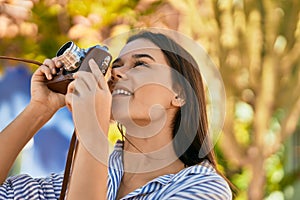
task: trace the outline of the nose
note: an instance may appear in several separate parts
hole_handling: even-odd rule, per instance
[[[118,67],[112,68],[111,75],[111,79],[114,81],[118,81],[120,79],[125,79],[127,78],[126,73],[129,70],[127,69],[123,66],[122,67]]]

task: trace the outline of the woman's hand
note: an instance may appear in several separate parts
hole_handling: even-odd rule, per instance
[[[107,134],[110,117],[112,96],[107,83],[104,77],[95,61],[92,59],[88,62],[92,72],[93,73],[81,71],[74,73],[74,81],[69,84],[68,89],[65,100],[68,108],[73,113],[73,117],[76,126],[76,119],[78,123],[80,123],[81,127],[86,125],[90,126],[92,121],[95,120],[91,117],[95,116],[98,124],[104,133]],[[78,109],[75,111],[73,110]]]
[[[42,110],[47,112],[48,114],[53,115],[57,110],[65,105],[64,96],[64,95],[57,93],[54,92],[48,89],[47,85],[45,83],[46,80],[51,80],[56,72],[57,68],[63,67],[61,66],[63,65],[59,62],[55,63],[54,59],[46,59],[43,63],[34,73],[31,80],[31,100],[30,104],[41,109]],[[40,108],[45,108],[45,110],[44,110]]]

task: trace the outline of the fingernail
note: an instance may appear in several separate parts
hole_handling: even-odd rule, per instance
[[[88,61],[91,62],[96,63],[94,59],[92,58]]]
[[[52,78],[52,75],[51,74],[47,74],[48,81],[49,80],[53,79]]]
[[[56,66],[61,67],[62,66],[62,62],[60,61],[56,61]]]

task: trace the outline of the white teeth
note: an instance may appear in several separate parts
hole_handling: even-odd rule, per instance
[[[116,89],[118,90],[114,90],[112,94],[113,95],[121,94],[129,96],[133,94],[125,90],[121,89]]]

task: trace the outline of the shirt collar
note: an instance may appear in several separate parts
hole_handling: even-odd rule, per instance
[[[183,176],[186,176],[192,174],[203,174],[215,172],[215,170],[208,160],[204,160],[204,161],[197,165],[191,166],[186,168],[175,174],[168,174],[160,176],[150,181],[140,188],[130,193],[123,198],[127,198],[125,199],[136,196],[144,194],[144,191],[147,191],[147,193],[150,193],[156,190],[157,190],[173,181],[175,182]],[[124,172],[123,165],[123,146],[124,142],[120,140],[118,140],[115,145],[114,150],[114,151],[111,156],[112,157],[113,156],[114,158],[111,158],[110,167],[111,167],[115,168],[116,169],[112,171],[111,170],[112,174],[109,174],[110,178],[116,181],[117,181],[116,186],[119,186]],[[114,167],[118,166],[119,168],[118,170]]]

